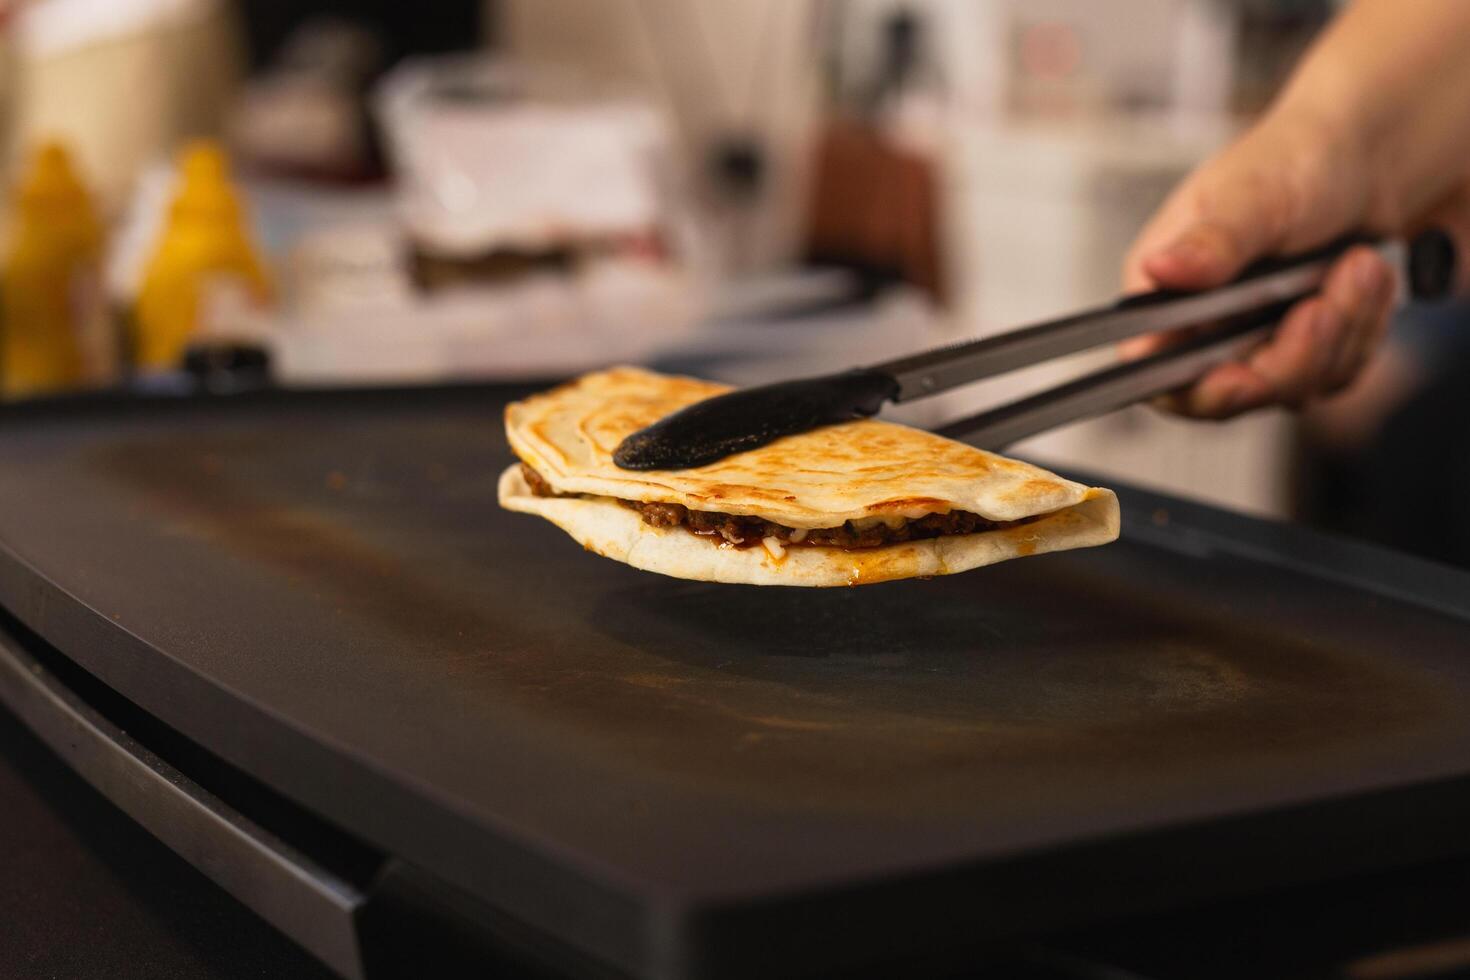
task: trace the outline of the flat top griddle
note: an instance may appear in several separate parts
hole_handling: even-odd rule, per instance
[[[653,976],[734,974],[765,964],[861,962],[1198,898],[1470,848],[1470,576],[1389,554],[1126,489],[1124,539],[1106,548],[1022,560],[954,577],[841,590],[739,588],[659,578],[586,553],[548,523],[497,509],[494,483],[510,458],[499,423],[507,388],[277,395],[219,401],[19,410],[0,425],[0,605],[135,704],[291,799],[497,909],[619,970]]]

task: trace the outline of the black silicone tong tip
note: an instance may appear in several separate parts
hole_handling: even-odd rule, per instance
[[[896,380],[880,372],[859,369],[839,374],[743,389],[702,401],[670,415],[622,440],[612,458],[618,467],[630,470],[675,470],[703,466],[733,454],[757,448],[784,436],[875,414],[899,392]]]

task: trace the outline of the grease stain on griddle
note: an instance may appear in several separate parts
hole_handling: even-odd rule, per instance
[[[622,642],[660,651],[670,660],[670,682],[657,683],[644,671],[638,683],[708,714],[759,728],[769,727],[764,709],[777,702],[827,731],[849,733],[850,740],[915,760],[937,752],[950,756],[1026,759],[1073,751],[1094,761],[1205,759],[1268,748],[1277,754],[1418,723],[1435,700],[1389,669],[1323,648],[1309,639],[1286,640],[1242,625],[1204,622],[1158,609],[1140,616],[1137,597],[1053,566],[1031,593],[1008,589],[1002,602],[955,603],[952,594],[923,605],[913,594],[889,603],[867,594],[767,590],[763,615],[752,618],[745,603],[732,603],[722,587],[695,585],[623,590],[606,605],[655,604],[662,615],[616,616],[605,610],[592,618]],[[687,673],[706,667],[699,640],[711,631],[737,638],[754,653],[693,684]],[[1085,622],[1137,622],[1137,631],[1121,640],[1114,628],[1089,636]],[[616,624],[630,621],[653,635],[620,636]]]
[[[464,488],[488,486],[501,459],[483,460],[467,475],[446,464],[472,436],[447,431],[397,444],[400,457],[370,496],[331,486],[330,472],[351,472],[341,460],[316,461],[321,447],[303,440],[202,436],[114,445],[94,461],[178,527],[318,589],[321,612],[372,623],[428,676],[453,679],[454,711],[487,710],[508,700],[535,716],[548,733],[609,766],[636,764],[714,791],[814,807],[958,812],[981,805],[998,784],[1043,794],[1147,771],[1171,773],[1176,785],[1248,764],[1283,779],[1347,759],[1368,740],[1404,739],[1453,708],[1448,699],[1400,666],[1354,652],[1348,620],[1320,635],[1292,635],[1241,616],[1238,604],[1209,598],[1207,582],[1151,594],[1130,581],[1128,560],[1076,554],[1031,559],[953,578],[841,591],[735,587],[667,580],[587,556],[547,528],[496,511],[492,493],[479,498]],[[486,602],[485,588],[509,592]]]
[[[350,485],[339,469],[327,469],[313,493],[278,494],[249,479],[249,463],[270,452],[281,440],[252,435],[204,439],[141,441],[118,444],[97,455],[95,463],[102,470],[144,494],[144,499],[169,521],[171,531],[217,542],[232,552],[263,560],[286,573],[294,581],[306,581],[331,590],[360,610],[394,610],[394,627],[417,638],[437,631],[441,624],[464,619],[462,606],[447,604],[443,594],[402,573],[402,560],[390,550],[367,538],[319,497],[343,495]],[[428,469],[426,480],[442,483],[442,473]],[[229,459],[235,465],[228,471],[217,461]]]

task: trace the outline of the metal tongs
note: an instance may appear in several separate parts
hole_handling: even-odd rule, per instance
[[[1109,306],[979,340],[958,343],[847,372],[742,389],[691,405],[625,438],[613,455],[618,467],[633,470],[680,469],[702,466],[798,432],[876,414],[886,402],[904,403],[1057,358],[1140,335],[1186,328],[1201,328],[1197,334],[1152,356],[1119,364],[1010,403],[950,423],[937,430],[939,434],[994,450],[1063,424],[1112,411],[1178,389],[1240,353],[1241,346],[1271,330],[1291,304],[1319,290],[1335,260],[1355,245],[1370,246],[1403,271],[1413,297],[1432,300],[1448,294],[1455,276],[1456,250],[1448,234],[1432,229],[1407,244],[1351,237],[1302,255],[1257,263],[1231,284],[1201,292],[1162,291],[1126,297]]]

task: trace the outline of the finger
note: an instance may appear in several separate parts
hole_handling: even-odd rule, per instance
[[[1177,414],[1204,419],[1224,419],[1270,402],[1275,394],[1269,383],[1243,362],[1233,361],[1214,368],[1194,385],[1170,396],[1160,406]]]
[[[1329,274],[1323,295],[1295,305],[1272,337],[1244,361],[1218,367],[1190,389],[1175,396],[1166,406],[1189,415],[1207,418],[1225,418],[1272,403],[1298,405],[1350,383],[1356,377],[1383,336],[1393,300],[1392,272],[1377,253],[1364,248],[1345,255]]]
[[[1187,182],[1169,196],[1159,211],[1144,227],[1125,256],[1123,271],[1123,285],[1126,293],[1136,293],[1158,288],[1159,282],[1144,269],[1144,262],[1147,257],[1164,249],[1196,221],[1198,217],[1191,184]]]
[[[1165,246],[1194,221],[1193,206],[1186,194],[1176,192],[1141,233],[1125,259],[1123,275],[1125,294],[1135,294],[1156,289],[1160,285],[1144,268],[1145,257]],[[1126,360],[1138,359],[1153,354],[1182,339],[1182,331],[1170,331],[1132,338],[1119,342],[1117,348],[1119,355]]]
[[[1149,257],[1164,249],[1198,221],[1192,188],[1186,184],[1174,194],[1140,234],[1125,258],[1123,276],[1125,294],[1134,294],[1150,291],[1169,284],[1162,283],[1145,268]],[[1122,359],[1131,360],[1151,355],[1187,338],[1188,330],[1174,330],[1128,339],[1118,343],[1117,349]]]
[[[1237,412],[1274,402],[1297,407],[1321,390],[1346,334],[1346,323],[1324,299],[1317,297],[1303,302],[1292,309],[1268,344],[1263,345],[1249,357],[1248,366],[1264,383],[1269,394],[1266,398],[1232,406]]]
[[[1392,322],[1396,311],[1400,304],[1398,297],[1393,289],[1382,299],[1361,364],[1355,376],[1360,376],[1374,360],[1378,358],[1388,346]]]
[[[1366,332],[1367,340],[1360,354],[1359,359],[1350,377],[1340,384],[1330,385],[1325,393],[1330,394],[1358,381],[1374,361],[1377,355],[1385,346],[1393,313],[1398,303],[1395,289],[1391,288],[1381,297],[1372,319],[1371,328]]]
[[[1287,217],[1292,211],[1290,190],[1282,179],[1261,174],[1248,167],[1225,166],[1208,171],[1193,192],[1197,217],[1165,246],[1142,259],[1143,271],[1163,286],[1185,289],[1207,288],[1225,283],[1236,276],[1249,262],[1262,255],[1276,250],[1282,244]]]
[[[1169,407],[1194,417],[1224,419],[1274,402],[1295,403],[1305,398],[1325,373],[1330,362],[1332,336],[1337,327],[1322,316],[1326,307],[1318,297],[1296,304],[1288,313],[1270,340],[1251,353],[1247,359],[1218,366],[1190,388],[1176,395]]]
[[[1352,250],[1333,266],[1324,285],[1323,298],[1343,324],[1343,334],[1335,349],[1332,362],[1322,381],[1321,393],[1337,391],[1351,383],[1358,375],[1372,350],[1393,298],[1394,282],[1392,269],[1383,258],[1368,248]]]
[[[1142,264],[1143,271],[1158,284],[1180,289],[1200,289],[1222,284],[1232,278],[1257,252],[1238,238],[1236,230],[1216,222],[1200,222],[1187,229],[1170,244],[1144,258]]]

